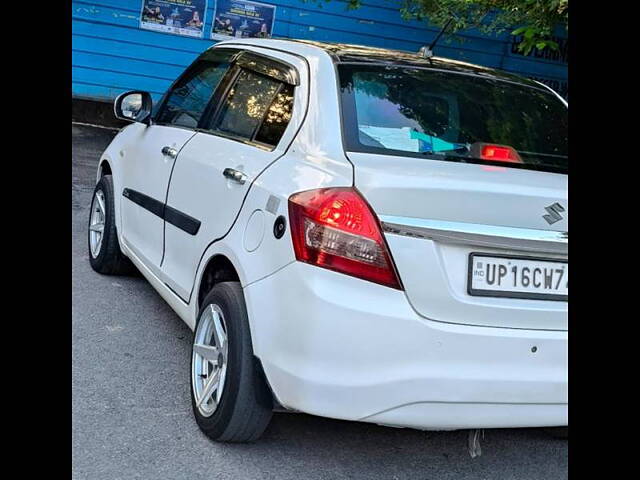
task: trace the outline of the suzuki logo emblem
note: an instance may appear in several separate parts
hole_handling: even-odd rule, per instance
[[[559,212],[563,212],[566,210],[557,202],[556,202],[544,208],[549,213],[542,216],[550,225],[555,223],[563,219]]]

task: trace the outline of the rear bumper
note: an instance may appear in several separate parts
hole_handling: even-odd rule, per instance
[[[256,355],[261,358],[269,382],[278,400],[286,407],[316,415],[422,429],[442,429],[553,426],[567,425],[567,332],[497,328],[444,323],[425,319],[416,314],[402,292],[294,261],[276,273],[244,288]]]

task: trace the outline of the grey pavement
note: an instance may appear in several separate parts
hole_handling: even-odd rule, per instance
[[[423,479],[559,479],[567,477],[567,441],[553,438],[538,429],[487,430],[482,445],[482,456],[472,460],[466,448],[467,432],[426,432],[327,419],[301,414],[277,413],[263,438],[254,444],[214,444],[199,431],[191,412],[188,374],[192,332],[141,276],[125,277],[102,276],[91,270],[88,260],[86,230],[89,207],[98,157],[116,132],[110,130],[72,125],[73,152],[72,217],[72,464],[74,479],[383,479],[388,480]]]

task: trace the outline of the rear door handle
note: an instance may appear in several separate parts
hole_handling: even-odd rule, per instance
[[[173,159],[175,159],[178,153],[178,151],[174,148],[168,146],[164,146],[161,151],[163,155],[165,155]]]
[[[223,174],[226,178],[242,185],[247,181],[247,175],[242,172],[232,168],[224,168]]]

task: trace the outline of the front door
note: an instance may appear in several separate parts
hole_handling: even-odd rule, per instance
[[[120,152],[122,161],[123,189],[115,194],[121,196],[122,237],[125,243],[141,261],[153,270],[159,266],[163,251],[163,211],[167,187],[176,154],[195,133],[191,131],[160,125],[146,126],[142,124],[135,124],[139,130],[132,136],[130,144]]]
[[[229,67],[228,60],[235,51],[222,49],[214,54],[208,51],[199,57],[172,86],[156,114],[152,125],[136,124],[134,133],[121,153],[123,172],[122,192],[117,192],[121,197],[122,235],[125,243],[146,266],[158,275],[164,252],[164,224],[167,190],[174,164],[179,153],[195,134],[195,130],[217,86]]]

